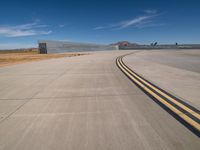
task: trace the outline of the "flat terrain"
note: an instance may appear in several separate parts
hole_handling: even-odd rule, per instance
[[[132,54],[125,57],[124,60],[127,65],[147,79],[162,88],[192,105],[199,109],[200,109],[200,80],[200,50],[147,50],[145,51],[138,51]]]
[[[12,65],[22,63],[34,61],[49,59],[55,58],[68,57],[77,56],[82,55],[77,53],[75,54],[70,53],[68,54],[38,54],[38,52],[36,51],[10,51],[12,52],[7,51],[1,52],[0,50],[0,67]]]
[[[158,105],[133,84],[117,67],[115,63],[116,57],[131,52],[138,52],[136,51],[112,51],[108,52],[96,52],[78,57],[68,57],[39,61],[0,68],[0,149],[3,150],[66,150],[132,150],[192,150],[199,150],[200,144],[200,139]]]

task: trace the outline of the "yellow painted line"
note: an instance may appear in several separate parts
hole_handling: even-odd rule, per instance
[[[189,108],[181,103],[177,101],[163,92],[157,88],[153,86],[144,80],[136,74],[131,70],[125,66],[123,62],[122,63],[122,58],[120,58],[119,61],[122,65],[123,67],[130,71],[132,75],[133,75],[141,81],[156,91],[160,94],[168,99],[183,109],[192,114],[197,118],[200,119],[200,115]]]
[[[131,75],[128,71],[124,69],[122,65],[120,64],[118,60],[117,59],[117,63],[118,65],[128,77],[129,77],[140,86],[147,92],[157,99],[157,100],[163,104],[176,114],[188,123],[195,128],[200,131],[200,124],[199,124],[183,113],[177,109],[169,103],[160,97],[160,96],[153,92],[144,85]]]

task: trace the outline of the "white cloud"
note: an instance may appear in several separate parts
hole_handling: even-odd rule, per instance
[[[153,17],[155,16],[141,16],[136,18],[135,18],[131,20],[122,22],[121,24],[120,22],[120,28],[126,28],[132,26],[141,24],[146,23],[144,22],[148,20]]]
[[[93,29],[95,30],[99,30],[107,28],[102,26],[98,26]]]
[[[145,13],[150,14],[156,14],[157,12],[157,10],[153,10],[155,9],[151,10],[144,10]]]
[[[59,28],[62,28],[66,26],[63,24],[58,25]]]
[[[110,29],[119,27],[121,25],[118,23],[116,24],[111,24],[104,26],[98,26],[94,28],[93,29],[93,30],[97,30]]]
[[[18,25],[12,26],[0,26],[0,35],[7,37],[18,37],[29,36],[40,35],[44,35],[52,33],[52,31],[51,30],[45,31],[47,30],[41,30],[41,29],[49,26],[43,24],[39,24],[39,21],[36,20],[35,22],[31,23]]]
[[[131,27],[135,27],[139,28],[141,27],[145,28],[143,27],[148,27],[153,26],[148,24],[152,24],[153,20],[156,16],[160,16],[159,15],[156,10],[145,10],[145,13],[147,14],[139,16],[130,20],[122,21],[118,23],[102,26],[98,26],[93,29],[95,30],[112,29],[122,29]]]

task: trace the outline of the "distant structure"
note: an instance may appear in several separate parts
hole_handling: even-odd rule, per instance
[[[118,50],[118,46],[114,45],[106,45],[86,43],[71,42],[61,41],[55,41],[43,40],[39,40],[38,42],[39,52],[40,54],[55,53],[75,52],[90,51],[95,51],[112,50]]]
[[[119,49],[125,49],[129,47],[136,47],[139,45],[135,43],[131,43],[127,41],[119,41],[119,42],[111,44],[111,45],[115,45],[119,47]]]
[[[156,49],[200,49],[200,44],[178,44],[177,42],[174,44],[158,44],[158,42],[149,43],[151,44],[149,45],[143,44],[131,43],[127,41],[122,41],[118,42],[111,45],[117,45],[119,46],[119,50],[125,50],[140,49],[149,49],[147,50]]]
[[[40,54],[55,53],[75,52],[92,51],[99,51],[118,50],[123,50],[142,49],[200,49],[200,44],[177,44],[179,43],[171,44],[158,44],[158,42],[152,43],[149,45],[144,45],[146,44],[141,45],[136,43],[131,43],[127,41],[119,41],[119,42],[108,45],[95,44],[91,43],[81,43],[75,42],[57,41],[42,40],[38,41],[39,52]]]
[[[121,41],[117,43],[116,44],[116,45],[121,46],[127,46],[131,44],[127,41]]]
[[[159,43],[156,42],[154,43],[149,44],[152,46],[155,46]]]
[[[41,43],[43,42],[39,43],[39,53],[43,54],[47,54],[47,44],[45,42]]]

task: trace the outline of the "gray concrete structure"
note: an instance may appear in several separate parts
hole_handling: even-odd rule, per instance
[[[134,150],[159,150],[163,149],[168,150],[199,150],[200,144],[199,138],[191,132],[153,101],[132,83],[117,67],[115,63],[116,57],[131,52],[129,51],[107,51],[102,52],[91,52],[87,55],[76,57],[54,59],[28,63],[1,68],[0,71],[0,150],[84,150]]]
[[[76,42],[58,41],[53,41],[43,40],[39,40],[38,43],[39,49],[39,53],[57,53],[74,52],[91,51],[97,51],[114,50],[118,50],[118,46],[106,45],[95,44],[89,43],[80,43]]]

